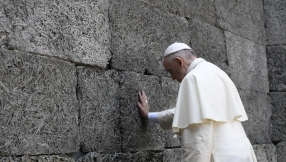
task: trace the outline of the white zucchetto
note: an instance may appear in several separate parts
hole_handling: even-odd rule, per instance
[[[175,52],[186,49],[191,49],[188,45],[184,43],[179,43],[178,42],[171,44],[165,51],[164,57],[165,57]]]

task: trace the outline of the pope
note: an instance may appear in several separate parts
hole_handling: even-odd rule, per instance
[[[250,142],[247,137],[241,122],[248,119],[243,105],[237,90],[234,84],[227,74],[215,65],[201,58],[197,58],[194,51],[187,45],[183,43],[172,43],[165,51],[163,62],[166,71],[171,74],[172,79],[180,82],[180,87],[175,108],[159,112],[149,112],[147,97],[144,91],[139,92],[139,101],[137,105],[141,116],[151,122],[160,124],[161,128],[165,130],[172,129],[174,133],[180,136],[180,140],[182,152],[181,160],[185,162],[256,162],[257,160]]]

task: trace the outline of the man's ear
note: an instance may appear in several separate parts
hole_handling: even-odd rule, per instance
[[[178,63],[179,66],[182,67],[183,67],[183,59],[179,57],[175,57],[175,62]]]

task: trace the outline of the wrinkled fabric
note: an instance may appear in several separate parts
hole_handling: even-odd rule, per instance
[[[173,132],[180,135],[180,129],[186,128],[191,124],[202,123],[211,121],[226,122],[233,121],[231,120],[243,121],[247,120],[247,116],[241,100],[237,90],[234,84],[228,76],[228,75],[215,65],[200,58],[198,58],[189,66],[188,72],[184,79],[182,80],[179,91],[172,126]]]
[[[172,125],[175,109],[174,107],[173,109],[169,109],[164,111],[158,112],[158,121],[160,125],[163,130],[167,130],[172,129]]]

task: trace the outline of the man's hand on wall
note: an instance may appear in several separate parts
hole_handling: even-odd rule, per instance
[[[147,97],[144,91],[143,90],[138,93],[139,101],[138,103],[137,101],[137,104],[140,114],[143,118],[148,119],[149,108],[148,103]]]

